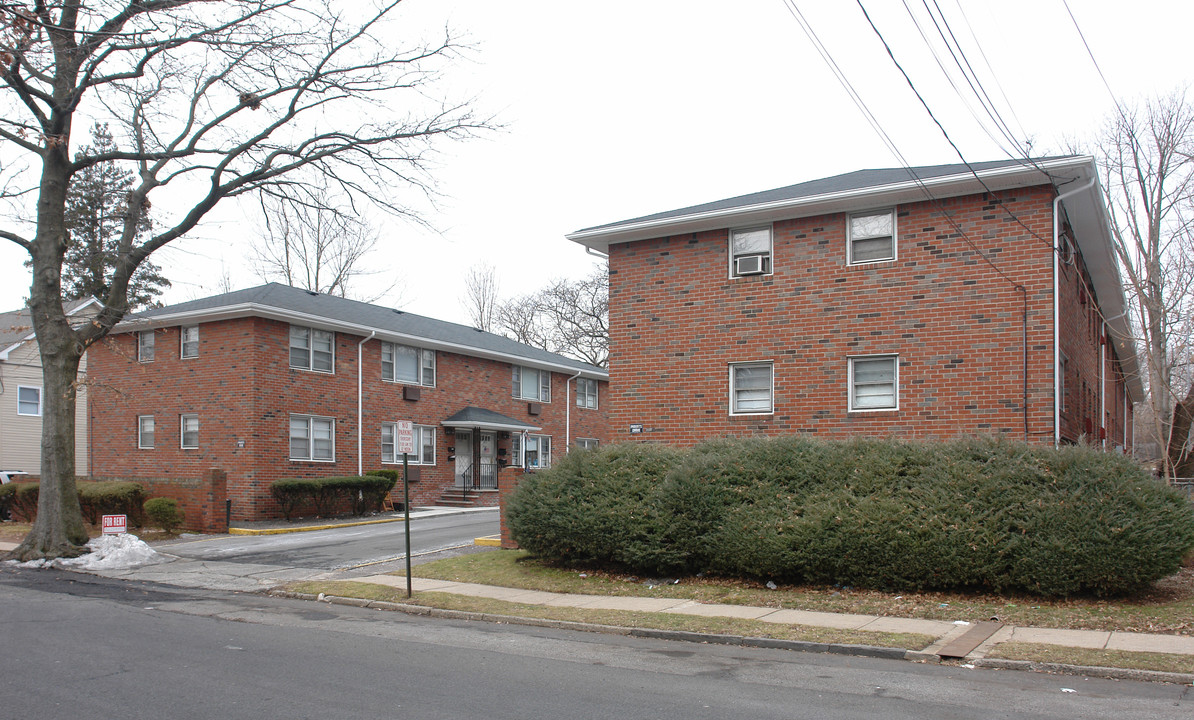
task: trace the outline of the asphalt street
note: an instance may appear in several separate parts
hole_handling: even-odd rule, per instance
[[[182,589],[61,572],[0,566],[0,619],[6,651],[0,655],[0,716],[33,720],[70,717],[171,718],[481,718],[653,718],[683,720],[738,718],[1189,718],[1189,687],[916,664],[907,662],[719,646],[416,617],[403,614],[252,595]]]
[[[402,521],[277,535],[245,536],[234,535],[188,540],[154,546],[157,550],[189,559],[206,560],[322,570],[342,570],[359,567],[370,567],[405,558],[405,531]],[[499,518],[496,508],[491,511],[474,512],[412,519],[411,526],[412,555],[422,555],[473,544],[474,538],[498,534]]]

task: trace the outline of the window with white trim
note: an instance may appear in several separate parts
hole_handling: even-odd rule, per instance
[[[577,378],[576,382],[577,406],[589,409],[598,409],[598,381],[595,379],[583,378]]]
[[[291,415],[289,421],[290,459],[330,462],[335,460],[335,447],[334,438],[335,422],[333,418],[303,415]]]
[[[773,412],[773,364],[769,362],[751,362],[749,363],[737,363],[729,365],[730,398],[731,414],[764,414]]]
[[[291,325],[289,335],[289,366],[294,369],[301,369],[332,374],[334,366],[334,332],[299,326]]]
[[[597,449],[599,446],[599,440],[591,438],[577,438],[576,443],[575,442],[577,448],[586,450],[593,449]]]
[[[545,403],[550,402],[550,391],[551,371],[543,370],[514,365],[512,369],[513,385],[513,397],[528,400],[537,401]]]
[[[199,416],[196,414],[184,414],[180,416],[180,445],[181,449],[198,449],[199,445]]]
[[[387,381],[428,386],[435,386],[435,370],[436,354],[434,350],[424,349],[388,342],[381,342],[381,358],[382,378]]]
[[[876,213],[863,213],[850,215],[848,221],[848,264],[858,264],[894,260],[896,253],[896,237],[895,214],[894,209]]]
[[[154,331],[150,330],[137,332],[138,346],[137,357],[139,362],[153,362],[155,353],[155,342]]]
[[[199,353],[199,325],[193,325],[180,327],[180,357],[184,359],[197,358]]]
[[[870,356],[849,358],[849,411],[889,410],[898,409],[898,355]]]
[[[768,274],[772,272],[772,226],[759,227],[730,230],[730,274],[735,277],[749,275]]]
[[[408,464],[423,465],[435,465],[435,426],[429,426],[413,425],[415,452],[407,457]],[[382,423],[381,434],[381,462],[386,464],[401,463],[402,459],[401,454],[396,452],[397,423]]]
[[[518,433],[512,433],[511,442],[512,464],[527,469],[535,469],[551,467],[551,437],[544,435],[522,435]]]
[[[42,416],[42,388],[31,386],[17,386],[17,414],[25,416]]]
[[[138,416],[138,449],[153,449],[155,440],[154,436],[155,430],[154,416],[150,415]]]

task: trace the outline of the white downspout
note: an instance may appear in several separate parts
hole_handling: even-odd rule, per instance
[[[570,450],[570,417],[572,404],[570,399],[571,383],[582,374],[583,371],[578,371],[578,373],[570,378],[566,382],[566,426],[565,449],[566,455]]]
[[[362,455],[363,451],[363,344],[376,336],[376,331],[372,331],[369,336],[363,339],[358,345],[358,411],[357,440],[357,454],[358,462],[357,475],[363,475],[363,459]]]
[[[1106,335],[1106,328],[1105,323],[1100,326],[1101,332],[1099,352],[1100,350],[1100,425],[1101,447],[1105,451],[1107,446],[1106,409],[1106,375],[1105,368],[1107,352]]]
[[[1059,248],[1060,232],[1059,211],[1061,200],[1093,187],[1097,179],[1093,176],[1088,183],[1065,193],[1059,194],[1053,201],[1053,244],[1051,249],[1053,270],[1053,341],[1054,405],[1053,414],[1055,447],[1060,445],[1061,435],[1060,421],[1061,413],[1061,371],[1059,285]]]

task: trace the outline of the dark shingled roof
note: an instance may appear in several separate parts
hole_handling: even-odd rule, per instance
[[[448,426],[494,428],[513,430],[538,430],[542,428],[509,417],[495,411],[477,407],[469,406],[442,421],[441,424]]]
[[[766,204],[839,193],[844,193],[910,182],[918,179],[923,181],[938,178],[1004,168],[1030,167],[1024,160],[1001,160],[963,164],[955,164],[904,168],[866,169],[782,187],[605,224],[582,229],[578,233],[611,229],[621,226]],[[1037,163],[1058,159],[1054,157],[1043,157],[1032,160]]]
[[[244,315],[261,314],[259,309],[273,309],[289,315],[296,314],[310,318],[309,322],[321,321],[330,327],[352,327],[355,332],[376,330],[383,339],[402,336],[416,343],[420,339],[431,342],[460,347],[462,352],[469,349],[572,369],[605,377],[609,373],[603,368],[527,345],[505,337],[463,325],[434,319],[382,306],[314,292],[276,283],[269,284],[141,312],[127,317],[118,330],[134,330],[137,323],[164,321],[181,314],[201,315],[248,305],[256,306],[259,312],[243,312]]]
[[[0,313],[0,351],[13,344],[22,342],[26,337],[33,333],[33,329],[30,311],[28,306],[17,310]],[[78,300],[66,301],[63,306],[65,313],[70,315],[83,305],[92,301],[91,297]]]

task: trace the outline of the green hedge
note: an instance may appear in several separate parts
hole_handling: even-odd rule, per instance
[[[1183,498],[1149,476],[1128,457],[1077,447],[1054,449],[995,440],[919,443],[862,439],[831,443],[791,436],[775,439],[713,441],[686,451],[650,445],[617,446],[570,455],[549,470],[526,476],[508,502],[507,519],[515,540],[534,555],[572,564],[605,564],[647,574],[707,572],[727,576],[855,586],[897,591],[978,589],[1054,596],[1120,594],[1138,590],[1179,570],[1183,556],[1194,547],[1194,510]]]
[[[105,481],[101,482],[77,482],[76,487],[83,518],[92,525],[98,525],[103,514],[125,514],[131,527],[141,527],[143,519],[142,506],[145,500],[144,488],[139,483],[120,481]],[[30,521],[36,518],[40,486],[38,482],[6,484],[0,492],[10,493],[11,508],[16,516]]]
[[[271,484],[271,494],[278,502],[286,519],[290,521],[303,507],[311,507],[317,516],[326,517],[334,513],[338,507],[349,507],[354,515],[362,515],[368,511],[379,512],[385,498],[395,485],[396,480],[376,474],[357,476],[278,480]]]
[[[186,515],[174,498],[153,498],[146,501],[143,506],[145,515],[149,522],[155,526],[172,535],[183,523]]]

